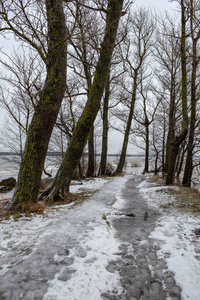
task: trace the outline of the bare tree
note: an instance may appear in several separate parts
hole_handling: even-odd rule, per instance
[[[162,99],[162,97],[158,98],[154,97],[151,91],[152,89],[152,85],[151,80],[148,75],[146,81],[147,79],[146,85],[143,81],[142,78],[141,79],[140,85],[140,89],[139,89],[142,100],[140,102],[138,98],[138,104],[136,110],[134,114],[134,118],[137,122],[139,126],[138,131],[139,129],[141,133],[141,126],[144,127],[144,128],[142,136],[145,142],[145,161],[144,172],[148,172],[149,170],[149,161],[150,139],[150,127],[154,120],[157,109],[159,104]],[[154,148],[156,151],[157,149],[155,145],[155,141],[154,144]],[[153,132],[153,137],[154,139],[155,135]],[[137,134],[135,130],[134,129],[134,133]],[[141,78],[143,76],[141,73]],[[158,154],[157,150],[156,152],[156,154]]]
[[[180,35],[174,18],[171,18],[167,13],[164,18],[161,19],[157,32],[157,40],[155,45],[154,54],[159,66],[155,72],[158,82],[161,86],[164,91],[164,101],[168,107],[167,111],[164,104],[164,111],[168,117],[168,122],[166,122],[162,125],[165,125],[165,131],[168,127],[167,133],[166,148],[166,159],[163,155],[163,172],[167,172],[170,146],[172,142],[175,137],[177,124],[177,117],[180,99],[180,87],[181,89],[180,81],[181,75],[180,42]],[[164,148],[165,150],[165,146],[163,143]]]
[[[171,143],[169,152],[168,167],[166,180],[166,184],[172,184],[174,179],[175,169],[176,160],[181,143],[183,142],[187,135],[188,129],[188,123],[187,102],[187,77],[186,62],[187,64],[186,57],[186,23],[187,21],[186,16],[186,12],[185,1],[181,0],[181,38],[181,62],[182,78],[181,82],[182,90],[181,98],[182,102],[182,126],[180,131],[174,138]]]
[[[120,46],[121,50],[121,56],[124,63],[124,67],[127,71],[129,75],[131,83],[131,91],[126,87],[128,86],[127,81],[123,86],[123,87],[129,95],[130,99],[131,98],[129,106],[129,113],[125,131],[122,149],[118,165],[116,169],[115,173],[122,173],[123,168],[124,166],[129,137],[133,116],[136,99],[136,94],[139,81],[138,76],[140,68],[145,64],[145,61],[151,52],[151,48],[153,43],[152,37],[155,29],[155,23],[152,18],[150,11],[143,8],[139,8],[137,12],[136,10],[132,15],[130,13],[127,25],[127,36],[123,42],[123,46]]]
[[[2,56],[6,59],[0,59],[0,62],[4,69],[10,73],[1,74],[0,77],[2,83],[0,91],[0,104],[7,112],[8,117],[6,122],[5,127],[2,131],[2,138],[1,143],[6,145],[9,149],[9,145],[7,142],[8,138],[13,141],[10,144],[12,148],[15,152],[20,154],[18,160],[20,163],[22,156],[27,133],[31,120],[39,99],[39,91],[43,83],[42,76],[43,78],[43,68],[44,66],[38,58],[38,54],[23,48],[22,48],[20,54],[15,52],[12,56],[2,52]]]

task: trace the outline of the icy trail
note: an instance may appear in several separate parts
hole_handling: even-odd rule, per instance
[[[167,213],[160,208],[160,204],[170,202],[171,198],[163,193],[146,181],[144,176],[127,176],[108,180],[100,179],[85,183],[81,186],[73,186],[71,191],[76,192],[78,187],[91,190],[100,189],[92,196],[83,202],[58,207],[48,210],[45,216],[34,216],[30,218],[22,218],[16,222],[12,220],[5,220],[0,223],[0,300],[98,300],[102,299],[125,300],[162,300],[167,299],[196,300],[200,299],[200,288],[198,283],[200,276],[200,242],[193,232],[195,228],[200,227],[199,217],[195,217],[175,211]]]

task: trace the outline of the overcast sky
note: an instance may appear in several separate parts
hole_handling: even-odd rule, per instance
[[[150,7],[151,8],[157,10],[155,11],[159,11],[163,12],[166,8],[166,10],[174,12],[172,11],[177,7],[177,3],[175,2],[170,2],[167,0],[136,0],[135,3],[137,6],[141,6],[141,5]]]

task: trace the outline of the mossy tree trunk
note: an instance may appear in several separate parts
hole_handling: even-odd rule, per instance
[[[46,0],[46,6],[48,26],[48,58],[46,80],[43,89],[40,94],[40,99],[34,114],[27,134],[27,138],[23,155],[18,176],[17,185],[13,196],[8,206],[9,207],[14,204],[19,206],[26,202],[36,202],[37,200],[39,189],[42,172],[50,138],[64,95],[66,83],[66,29],[65,16],[63,10],[63,0]]]
[[[67,150],[63,161],[57,173],[54,181],[52,185],[48,191],[44,195],[53,201],[60,200],[64,199],[67,195],[69,191],[70,182],[75,169],[82,155],[90,130],[90,129],[94,122],[100,107],[100,104],[105,86],[105,84],[111,61],[112,53],[114,48],[119,20],[122,14],[122,10],[123,0],[110,0],[108,4],[106,20],[106,26],[104,39],[101,46],[100,54],[95,73],[93,83],[91,87],[86,105],[78,121],[74,130],[73,135]]]
[[[176,160],[181,143],[183,142],[187,135],[188,129],[188,124],[187,103],[187,80],[186,59],[186,26],[185,9],[184,0],[181,0],[181,23],[182,27],[181,38],[181,55],[182,77],[182,116],[183,114],[182,128],[181,132],[177,135],[171,143],[169,152],[168,165],[167,175],[166,180],[166,184],[172,184],[174,179]]]
[[[110,71],[108,74],[106,83],[104,100],[103,107],[103,125],[102,142],[102,146],[101,159],[99,171],[99,175],[105,175],[106,173],[107,156],[108,144],[108,128],[109,130],[108,121],[108,114],[109,106],[110,88]]]

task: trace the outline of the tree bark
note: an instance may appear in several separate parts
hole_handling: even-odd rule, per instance
[[[177,167],[176,168],[177,174],[176,172],[176,177],[179,178],[180,174],[181,173],[184,160],[186,149],[185,150],[186,141],[184,141],[181,146],[181,148],[180,155],[181,155],[179,163]]]
[[[93,124],[90,130],[88,142],[88,166],[86,174],[87,177],[92,177],[94,176],[95,162],[94,139],[94,127]]]
[[[48,53],[47,72],[45,84],[40,94],[40,99],[34,114],[28,131],[26,143],[22,159],[18,176],[17,185],[13,196],[7,207],[8,208],[14,204],[19,206],[26,202],[36,202],[38,195],[41,177],[48,146],[50,138],[64,95],[66,83],[66,29],[65,16],[63,10],[63,0],[46,0],[46,6],[48,26]]]
[[[166,181],[167,186],[168,184],[172,184],[174,179],[175,166],[176,160],[178,154],[179,148],[179,143],[175,144],[177,143],[172,143],[170,149],[170,154],[169,152],[170,158],[170,162],[171,162],[173,163],[169,163],[167,176]]]
[[[100,104],[104,89],[107,76],[109,70],[109,66],[111,62],[111,58],[115,43],[117,30],[119,21],[122,11],[123,0],[110,0],[108,3],[105,34],[102,44],[100,52],[100,56],[97,65],[92,86],[89,92],[88,100],[84,109],[80,117],[74,130],[73,135],[65,155],[65,157],[57,173],[54,181],[51,187],[47,193],[45,193],[49,195],[47,197],[53,201],[60,200],[66,198],[69,191],[70,182],[75,169],[82,155],[88,136],[90,129],[94,122],[100,107]]]

